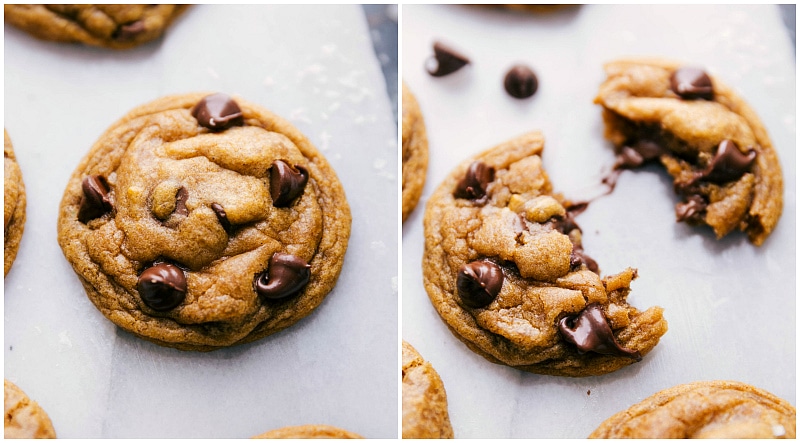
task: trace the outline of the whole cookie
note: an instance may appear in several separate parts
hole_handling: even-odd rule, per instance
[[[14,153],[12,144],[7,132],[4,129],[4,275],[7,275],[16,257],[23,232],[26,218],[26,194],[21,172]]]
[[[22,390],[8,380],[4,380],[4,408],[5,412],[4,435],[6,439],[42,439],[57,438],[50,419],[43,409],[36,402],[31,400]]]
[[[674,179],[674,188],[681,200],[676,206],[676,219],[695,225],[710,225],[718,239],[737,229],[745,232],[753,244],[760,246],[774,229],[782,212],[783,200],[783,182],[781,169],[775,150],[761,121],[752,109],[733,91],[716,78],[701,69],[674,62],[655,60],[619,60],[606,65],[607,80],[601,85],[595,102],[603,107],[605,135],[614,145],[618,155],[617,168],[634,168],[650,161],[660,161]]]
[[[402,218],[404,222],[416,206],[420,198],[425,181],[428,161],[428,143],[424,121],[416,100],[404,82],[403,86],[402,107]]]
[[[705,381],[685,384],[661,391],[624,411],[618,413],[606,420],[588,438],[746,438],[750,439],[773,438],[796,438],[796,410],[791,404],[765,391],[743,383],[734,381]]]
[[[536,373],[567,376],[584,376],[604,374],[638,361],[654,347],[668,328],[660,307],[653,307],[641,312],[626,302],[631,282],[638,274],[633,268],[601,278],[596,263],[584,253],[581,243],[581,232],[574,220],[576,208],[554,193],[540,158],[544,142],[540,132],[532,132],[503,143],[461,163],[443,182],[429,200],[424,219],[426,241],[423,262],[424,285],[434,306],[451,331],[471,349],[493,362]]]
[[[298,426],[293,426],[276,429],[251,438],[256,439],[362,439],[363,437],[359,435],[333,426],[325,425],[302,425]]]
[[[36,37],[45,40],[83,43],[89,45],[106,47],[116,49],[128,49],[150,41],[160,37],[173,20],[186,9],[188,5],[104,5],[13,5],[5,4],[4,8],[5,20],[9,23],[26,31]]]
[[[438,374],[428,361],[423,359],[414,347],[403,340],[402,347],[402,438],[423,439],[455,438],[449,418],[445,388]]]
[[[115,324],[136,335],[162,345],[187,350],[209,350],[256,340],[292,325],[316,308],[337,282],[348,243],[351,219],[344,191],[333,169],[307,138],[285,120],[240,98],[198,93],[165,97],[136,108],[111,126],[94,145],[71,176],[62,200],[58,223],[58,242],[96,307]]]

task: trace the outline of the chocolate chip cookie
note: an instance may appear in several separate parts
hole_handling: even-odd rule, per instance
[[[188,6],[184,5],[105,5],[13,5],[5,4],[4,15],[7,22],[26,31],[36,37],[45,40],[80,43],[117,49],[128,49],[153,40],[161,36],[165,30]]]
[[[659,306],[641,312],[626,302],[632,280],[637,277],[637,270],[629,268],[617,274],[601,277],[596,263],[583,251],[580,229],[573,219],[582,206],[573,204],[554,193],[540,156],[545,142],[540,132],[532,132],[503,143],[461,163],[443,182],[429,200],[424,218],[425,246],[423,261],[424,285],[434,306],[451,331],[471,349],[491,361],[535,373],[576,377],[608,373],[638,361],[654,347],[668,328]]]
[[[402,93],[402,211],[402,218],[404,222],[416,206],[420,198],[425,181],[428,161],[428,144],[425,124],[418,103],[404,82]]]
[[[165,97],[136,108],[110,127],[98,140],[71,176],[61,203],[58,224],[58,241],[94,304],[110,320],[127,331],[158,344],[186,350],[208,350],[253,341],[290,326],[313,311],[334,286],[342,266],[350,232],[351,216],[343,189],[334,170],[309,140],[287,121],[257,105],[221,94],[189,94]]]
[[[429,362],[425,361],[414,347],[403,340],[402,347],[402,408],[403,412],[402,427],[402,438],[417,439],[455,438],[449,418],[445,388],[438,374]]]
[[[302,425],[286,427],[267,432],[251,438],[256,439],[362,439],[363,437],[357,434],[335,427],[327,425]]]
[[[51,421],[47,414],[36,402],[31,400],[20,388],[7,380],[4,380],[4,408],[5,412],[4,429],[4,438],[9,439],[44,439],[57,438]]]
[[[681,201],[676,204],[676,219],[694,225],[709,225],[720,239],[736,229],[743,230],[754,245],[761,245],[774,229],[782,212],[783,200],[783,182],[781,168],[774,148],[760,119],[742,98],[718,79],[699,68],[662,60],[619,60],[606,65],[607,80],[601,85],[595,103],[602,105],[606,138],[613,143],[618,156],[616,168],[634,168],[651,161],[660,162],[674,179],[674,188]]]
[[[772,438],[796,438],[796,410],[791,404],[765,391],[743,383],[734,381],[706,381],[685,384],[661,391],[624,411],[618,413],[604,422],[591,434],[590,438],[745,438],[751,439]]]
[[[21,172],[15,156],[12,144],[7,132],[4,129],[4,275],[7,275],[16,257],[23,232],[26,218],[26,194]]]

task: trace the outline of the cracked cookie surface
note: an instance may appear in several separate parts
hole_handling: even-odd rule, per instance
[[[6,21],[40,39],[67,42],[74,42],[117,49],[128,49],[150,41],[160,37],[168,26],[186,9],[188,5],[73,5],[12,5],[6,4],[3,9]]]
[[[276,429],[251,438],[255,439],[362,439],[363,437],[357,434],[329,425],[301,425],[299,426],[293,426]]]
[[[61,202],[58,224],[58,242],[95,306],[110,320],[127,331],[164,346],[205,351],[256,340],[290,326],[313,311],[334,286],[342,266],[350,232],[351,216],[343,189],[333,168],[304,135],[282,118],[257,105],[221,94],[190,94],[165,97],[136,108],[110,127],[97,141],[72,174]]]
[[[631,282],[638,275],[634,269],[627,269],[617,274],[600,277],[596,263],[583,252],[580,231],[573,218],[573,207],[558,194],[554,194],[540,157],[545,142],[540,132],[532,132],[503,143],[462,163],[445,179],[428,202],[425,215],[425,249],[423,259],[424,285],[432,303],[451,331],[472,350],[493,362],[536,373],[569,376],[601,375],[631,364],[653,349],[668,328],[660,307],[653,307],[641,312],[626,302]]]
[[[12,144],[7,132],[4,130],[4,275],[7,275],[16,257],[24,229],[26,217],[26,195],[21,170],[16,160]]]
[[[404,222],[416,206],[420,198],[424,185],[427,171],[428,157],[428,143],[426,130],[423,118],[417,101],[404,82],[403,84],[402,97],[402,219]]]
[[[428,439],[455,438],[449,417],[446,394],[441,378],[429,362],[425,361],[415,348],[403,340],[402,347],[402,370],[401,374],[402,386],[402,438],[417,439]]]
[[[787,402],[765,391],[740,382],[730,381],[704,381],[680,385],[658,392],[626,410],[619,412],[605,421],[591,434],[591,438],[796,438],[796,409]]]
[[[681,200],[676,206],[676,219],[690,224],[711,226],[718,239],[737,229],[745,232],[752,244],[761,245],[776,226],[783,207],[783,178],[776,152],[760,119],[742,98],[718,79],[697,68],[682,65],[673,61],[636,59],[610,62],[604,67],[608,77],[600,87],[595,102],[603,107],[606,138],[612,142],[618,155],[617,168],[634,168],[649,161],[660,161],[674,180],[674,187]]]
[[[47,414],[36,402],[31,400],[21,389],[11,382],[4,380],[4,409],[5,413],[4,426],[4,438],[9,439],[45,439],[56,438],[56,434],[51,421]]]

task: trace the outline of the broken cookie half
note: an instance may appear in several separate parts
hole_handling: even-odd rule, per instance
[[[545,142],[540,132],[532,132],[506,142],[462,163],[443,182],[429,200],[424,219],[426,241],[423,262],[424,285],[433,304],[451,331],[471,349],[491,361],[535,373],[576,377],[605,374],[636,362],[653,349],[668,328],[660,307],[652,307],[643,312],[626,303],[631,281],[638,275],[635,269],[627,269],[617,274],[601,277],[596,263],[582,250],[580,229],[573,219],[577,209],[553,191],[540,157]]]
[[[694,225],[709,225],[719,239],[737,229],[744,231],[753,244],[760,246],[774,229],[782,212],[783,179],[777,155],[762,123],[753,110],[732,90],[702,69],[669,61],[653,60],[620,60],[604,65],[608,78],[600,87],[595,103],[602,105],[606,136],[614,145],[618,160],[615,169],[635,168],[650,161],[660,162],[673,178],[675,191],[681,199],[676,205],[676,219]]]

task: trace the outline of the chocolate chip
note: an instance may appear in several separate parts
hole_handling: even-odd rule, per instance
[[[205,97],[197,103],[191,112],[192,116],[197,120],[200,125],[214,131],[220,131],[228,128],[232,126],[244,125],[243,115],[241,110],[238,105],[232,98],[222,92]]]
[[[433,46],[434,55],[426,61],[426,69],[429,74],[435,77],[445,76],[457,71],[471,62],[467,57],[455,50],[439,42],[435,42]]]
[[[599,266],[595,260],[585,254],[584,250],[578,245],[574,245],[570,257],[570,269],[575,270],[579,269],[582,265],[586,265],[587,269],[595,273],[599,273]]]
[[[469,167],[464,178],[458,184],[454,193],[454,197],[468,199],[478,199],[486,195],[487,185],[494,180],[494,168],[487,165],[479,161],[475,161]]]
[[[132,40],[137,36],[145,32],[146,29],[144,20],[138,20],[127,24],[123,24],[119,26],[113,34],[112,38],[119,41],[128,41]]]
[[[735,143],[729,140],[723,140],[719,145],[714,157],[707,167],[702,173],[702,178],[706,180],[718,183],[722,183],[738,179],[748,170],[755,160],[757,154],[755,150],[750,148],[747,154],[743,154],[738,148]]]
[[[188,199],[188,190],[184,187],[180,187],[176,194],[176,200],[175,213],[182,215],[188,215],[188,209],[186,206],[186,202]]]
[[[503,285],[504,277],[502,270],[498,265],[492,262],[483,260],[479,260],[461,266],[458,273],[456,282],[459,296],[463,304],[472,308],[481,308],[490,304],[496,297]]]
[[[507,93],[513,97],[520,99],[527,98],[535,94],[538,88],[538,79],[534,72],[528,67],[524,65],[515,65],[509,70],[504,79],[504,86]]]
[[[676,214],[676,218],[679,222],[692,220],[693,221],[702,221],[702,213],[708,205],[701,195],[689,195],[686,202],[678,203],[675,208]]]
[[[691,67],[682,67],[673,72],[670,77],[670,85],[672,90],[683,99],[699,99],[713,100],[713,86],[710,77],[702,69]]]
[[[256,277],[255,286],[255,291],[260,295],[269,300],[280,300],[295,294],[304,288],[310,279],[310,265],[303,259],[293,255],[284,253],[275,253],[270,259],[269,268]]]
[[[618,154],[615,168],[621,168],[632,169],[640,166],[645,163],[657,159],[666,152],[658,143],[648,140],[639,140],[628,145],[623,145]]]
[[[232,226],[223,207],[217,203],[212,203],[210,206],[215,213],[220,224],[226,232],[231,232]]]
[[[109,187],[105,177],[98,175],[92,175],[83,179],[82,184],[83,197],[82,197],[78,214],[78,220],[85,224],[92,220],[112,211],[113,207],[110,198],[109,192]]]
[[[187,289],[187,284],[186,277],[182,269],[174,265],[162,262],[145,269],[139,277],[138,282],[138,288],[141,299],[148,307],[157,311],[167,311],[179,305],[184,301]]]
[[[296,198],[302,194],[309,178],[309,174],[307,169],[298,165],[292,166],[281,160],[275,160],[271,166],[270,181],[270,190],[274,207],[288,207],[292,202]]]
[[[638,361],[642,359],[639,351],[637,351],[621,347],[614,336],[600,305],[596,303],[591,303],[576,316],[563,317],[559,323],[559,330],[563,338],[568,342],[576,345],[579,353],[593,352],[601,354],[613,355],[632,358]]]

